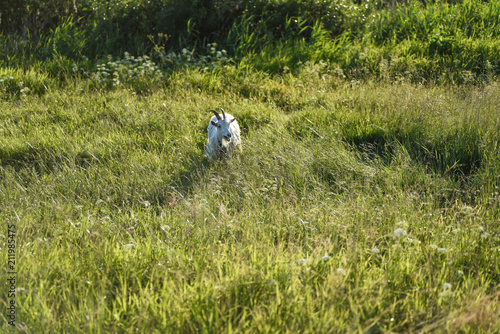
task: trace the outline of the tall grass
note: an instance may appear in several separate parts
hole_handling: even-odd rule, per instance
[[[77,22],[69,18],[42,39],[27,41],[14,36],[0,36],[0,141],[0,220],[16,226],[16,327],[9,326],[6,312],[0,312],[3,333],[92,333],[243,332],[374,333],[398,332],[497,333],[499,328],[500,230],[500,88],[498,82],[497,4],[475,1],[398,5],[336,1],[256,1],[253,7],[219,9],[220,13],[242,13],[217,34],[196,20],[209,14],[194,15],[187,30],[174,37],[165,34],[133,35],[128,29],[116,23],[141,9],[150,14],[159,2],[140,2],[134,7],[120,1],[113,12],[95,3],[97,12]],[[242,130],[242,151],[230,158],[211,162],[203,156],[210,110],[221,107],[236,116]],[[8,231],[0,232],[0,253],[8,254]],[[8,307],[7,288],[0,293],[2,309]],[[109,21],[86,25],[99,14]],[[315,8],[325,14],[323,19],[314,16]],[[341,15],[345,20],[337,21],[327,14]],[[160,22],[165,12],[154,18]]]
[[[1,143],[2,220],[18,224],[17,331],[24,332],[194,332],[269,331],[340,332],[494,332],[498,327],[499,223],[498,84],[465,89],[386,82],[349,83],[312,64],[305,64],[295,73],[272,78],[254,72],[241,76],[232,66],[213,73],[187,68],[170,77],[169,85],[142,95],[121,86],[101,91],[77,79],[74,87],[51,88],[43,95],[31,94],[21,99],[8,99],[2,104],[3,132]],[[202,156],[209,108],[221,106],[237,115],[243,131],[243,152],[231,158],[211,164]],[[16,332],[3,322],[3,331]]]

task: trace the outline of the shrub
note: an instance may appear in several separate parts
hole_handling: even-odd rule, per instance
[[[143,56],[135,57],[126,52],[123,58],[115,60],[109,55],[107,61],[97,65],[97,70],[91,76],[92,79],[98,86],[111,88],[113,87],[124,86],[140,92],[151,90],[155,86],[163,84],[163,74],[157,64],[150,60],[148,56]]]

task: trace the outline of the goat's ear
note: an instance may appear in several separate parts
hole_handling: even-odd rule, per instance
[[[229,122],[231,123],[237,120],[235,119],[237,118],[234,118]]]
[[[217,126],[217,123],[213,121],[211,121],[211,123],[213,126]]]

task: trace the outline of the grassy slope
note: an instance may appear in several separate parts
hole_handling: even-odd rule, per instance
[[[83,81],[18,100],[5,100],[0,106],[2,121],[0,141],[1,221],[17,223],[18,302],[18,331],[23,332],[119,333],[206,332],[228,332],[244,330],[259,332],[341,332],[384,331],[493,332],[499,328],[499,188],[500,88],[495,82],[478,89],[375,82],[362,83],[344,82],[312,65],[303,67],[298,74],[271,78],[258,74],[184,72],[172,75],[169,86],[145,96],[120,89],[101,92],[89,89]],[[243,150],[233,158],[211,164],[202,157],[210,108],[223,107],[237,117],[243,130]],[[1,330],[10,330],[4,321]]]

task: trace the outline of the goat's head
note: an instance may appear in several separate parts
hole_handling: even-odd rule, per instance
[[[217,119],[217,121],[216,122],[212,120],[211,123],[217,130],[218,134],[219,134],[219,138],[223,138],[228,142],[232,141],[231,140],[231,133],[229,127],[230,127],[230,123],[234,122],[237,118],[233,118],[230,120],[226,119],[226,116],[223,109],[221,107],[220,109],[222,112],[223,117],[220,116],[215,110],[211,110],[214,114]]]

